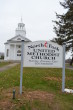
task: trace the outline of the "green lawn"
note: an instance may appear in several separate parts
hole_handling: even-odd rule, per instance
[[[0,67],[6,66],[7,65],[11,63],[12,62],[0,62]]]
[[[68,63],[66,63],[66,66],[70,66],[70,64]],[[73,64],[72,65],[73,67]]]
[[[62,76],[62,69],[58,69],[42,68],[43,69],[37,68],[24,68],[23,71],[23,94],[21,95],[19,94],[20,76],[20,65],[17,65],[17,66],[3,72],[0,72],[0,108],[2,109],[6,108],[5,110],[9,108],[9,110],[73,110],[73,94],[62,93],[61,91],[62,81],[61,82]],[[66,68],[66,88],[72,88],[73,90],[73,71],[71,70],[67,70]],[[14,88],[16,91],[16,98],[14,101],[12,98],[12,92]]]

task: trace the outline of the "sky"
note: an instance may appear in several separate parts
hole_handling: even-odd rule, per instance
[[[21,22],[21,16],[23,20],[24,25],[25,23],[26,33],[26,37],[32,41],[43,40],[48,40],[48,41],[57,36],[56,35],[54,32],[53,28],[54,22],[53,24],[52,20],[56,20],[56,17],[55,12],[60,13],[58,14],[63,14],[65,11],[61,5],[60,7],[59,0],[0,0],[0,52],[4,52],[5,50],[5,48],[4,43],[9,39],[15,36],[15,29],[16,29],[19,22]],[[67,54],[66,57],[69,58],[70,56],[70,54]],[[60,0],[61,2],[64,0]]]

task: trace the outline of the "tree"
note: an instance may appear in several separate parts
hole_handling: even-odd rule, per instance
[[[66,13],[65,13],[61,15],[56,13],[56,16],[58,20],[57,21],[53,21],[56,25],[55,27],[54,25],[54,30],[57,36],[57,37],[52,40],[52,41],[56,42],[61,45],[62,45],[63,42],[67,43],[66,44],[66,51],[67,51],[71,50],[73,56],[73,4],[73,0],[64,0],[64,2],[60,2],[60,4],[63,8],[67,10]],[[70,61],[72,62],[70,64],[72,65],[73,60]],[[73,57],[72,55],[72,58],[73,59]]]

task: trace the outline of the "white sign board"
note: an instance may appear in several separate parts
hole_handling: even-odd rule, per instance
[[[36,42],[31,42],[26,44],[24,48],[24,62],[23,66],[26,67],[50,67],[57,68],[55,67],[60,68],[61,68],[63,63],[63,47],[55,43],[46,41],[34,41]]]

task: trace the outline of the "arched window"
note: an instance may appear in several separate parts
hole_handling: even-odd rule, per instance
[[[18,50],[17,53],[21,53],[21,50]]]
[[[17,52],[17,56],[21,56],[21,50],[18,50]]]

